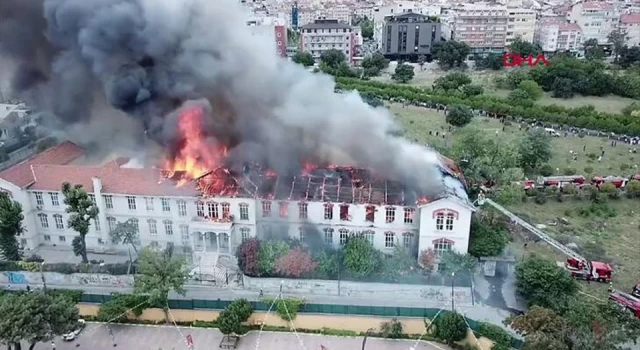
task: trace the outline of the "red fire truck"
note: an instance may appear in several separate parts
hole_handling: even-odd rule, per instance
[[[640,318],[640,299],[633,296],[633,295],[617,290],[611,289],[609,295],[609,299],[613,301],[631,312],[638,318]]]
[[[597,261],[589,261],[574,253],[575,255],[568,257],[564,265],[564,267],[576,278],[586,280],[594,280],[600,282],[611,282],[613,269],[608,263]]]
[[[574,175],[570,176],[556,176],[544,177],[538,178],[538,183],[539,183],[546,187],[548,186],[555,187],[563,187],[569,184],[579,185],[583,185],[586,181],[585,177],[580,175]]]
[[[592,184],[599,188],[604,184],[609,183],[613,184],[616,188],[624,188],[628,182],[629,181],[627,178],[615,176],[609,176],[605,177],[594,177],[592,180]]]

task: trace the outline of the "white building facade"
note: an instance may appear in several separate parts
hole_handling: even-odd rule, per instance
[[[88,251],[125,251],[129,246],[112,244],[108,233],[120,222],[131,222],[138,228],[141,245],[163,248],[171,246],[189,252],[212,252],[232,255],[243,241],[252,237],[264,238],[291,238],[312,244],[322,243],[337,248],[344,244],[349,235],[362,234],[377,248],[390,254],[396,246],[402,246],[414,253],[430,248],[439,251],[450,248],[465,254],[468,248],[471,215],[475,209],[469,204],[455,197],[446,197],[418,206],[343,203],[293,200],[280,200],[252,197],[204,197],[192,182],[178,187],[175,181],[161,177],[155,169],[127,168],[124,160],[115,160],[99,167],[76,164],[81,161],[82,153],[74,144],[64,143],[0,173],[0,188],[23,206],[25,232],[18,238],[23,247],[32,249],[42,245],[70,247],[77,233],[68,226],[68,217],[61,188],[63,182],[83,185],[100,211],[98,218],[92,222],[86,241]]]
[[[583,48],[583,38],[581,29],[576,23],[568,23],[562,18],[543,18],[537,25],[535,35],[535,41],[542,48],[543,52],[551,53],[563,51],[577,53],[581,52]]]
[[[604,45],[608,44],[608,35],[617,28],[620,17],[620,13],[613,4],[604,2],[581,2],[572,6],[570,11],[567,14],[567,20],[572,23],[576,23],[581,28],[584,41],[591,39],[597,39],[599,45]]]
[[[503,52],[506,45],[508,21],[509,21],[509,13],[505,6],[498,6],[482,4],[467,4],[455,9],[455,15],[453,33],[453,40],[464,42],[470,46],[473,53],[499,53]]]
[[[311,53],[314,59],[318,60],[323,52],[333,49],[338,50],[343,52],[348,62],[352,64],[358,53],[358,49],[362,45],[363,41],[360,27],[354,26],[335,20],[317,20],[312,23],[301,27],[300,45],[301,50]]]
[[[535,26],[536,22],[536,13],[534,10],[522,8],[508,8],[508,21],[506,37],[506,44],[510,45],[518,36],[524,41],[532,43],[534,39]]]
[[[620,29],[624,31],[627,35],[627,45],[631,47],[631,46],[635,46],[640,45],[640,12],[634,12],[622,15],[620,19]]]

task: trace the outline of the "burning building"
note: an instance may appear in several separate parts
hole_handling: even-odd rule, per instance
[[[70,245],[74,233],[67,228],[60,186],[64,181],[85,186],[101,211],[86,241],[91,249],[110,249],[108,232],[118,222],[132,220],[138,226],[143,245],[183,246],[198,251],[230,252],[247,237],[271,238],[290,236],[304,241],[314,232],[327,244],[339,247],[351,233],[361,233],[383,251],[400,244],[410,248],[467,251],[472,208],[460,172],[433,150],[399,137],[394,119],[385,108],[373,108],[364,103],[357,92],[336,94],[333,77],[307,72],[305,68],[279,57],[271,45],[252,35],[238,3],[230,0],[157,1],[121,0],[115,4],[110,0],[0,0],[0,56],[10,61],[6,71],[12,74],[12,92],[48,114],[39,119],[50,129],[57,128],[69,141],[0,173],[0,186],[24,206],[26,232],[20,241],[29,248],[44,244]],[[81,162],[83,155],[105,149],[140,160],[146,167],[135,167],[120,158],[97,166]]]

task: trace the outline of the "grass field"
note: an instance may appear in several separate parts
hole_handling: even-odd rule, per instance
[[[606,217],[590,215],[586,217],[579,214],[578,209],[588,207],[592,204],[585,200],[566,199],[562,204],[553,199],[549,199],[544,205],[537,205],[532,201],[510,206],[509,209],[517,215],[535,225],[542,224],[548,226],[543,230],[550,234],[563,243],[572,242],[581,247],[587,242],[591,242],[591,248],[583,249],[582,254],[591,259],[610,262],[616,271],[613,282],[615,288],[629,293],[635,284],[640,282],[640,201],[629,199],[610,200],[605,204],[610,208],[614,208],[617,213],[616,217]],[[533,252],[557,261],[563,261],[566,257],[545,243],[529,243],[525,252],[521,237],[516,236],[510,247],[515,254],[519,257]],[[581,282],[584,292],[603,298],[607,295],[607,284]],[[556,226],[547,225],[553,222],[558,222],[561,217],[566,219],[569,224],[565,225],[560,223]],[[593,246],[601,247],[598,251],[594,251]]]
[[[595,109],[603,112],[618,113],[625,107],[634,102],[633,99],[615,96],[600,97],[592,96],[585,97],[579,96],[569,99],[552,98],[550,93],[546,93],[537,103],[543,105],[549,105],[554,104],[566,107],[578,107],[588,105],[593,105]],[[506,71],[477,71],[469,69],[464,72],[469,75],[475,84],[481,85],[485,88],[485,93],[505,97],[509,94],[509,90],[500,89],[496,89],[495,84],[495,78],[506,75]],[[434,64],[429,66],[425,65],[425,69],[421,70],[418,68],[415,69],[415,78],[408,84],[419,86],[426,86],[431,87],[436,79],[449,73],[437,68]],[[381,77],[377,77],[376,80],[387,82],[391,82],[391,74],[385,72]]]
[[[549,164],[560,172],[567,167],[575,168],[578,173],[586,176],[601,175],[605,176],[610,175],[629,176],[639,171],[640,163],[640,153],[630,154],[631,146],[620,143],[615,148],[611,147],[609,139],[589,136],[582,138],[570,136],[555,138],[552,141],[553,156]],[[416,143],[428,144],[440,150],[447,148],[455,141],[457,131],[449,132],[443,113],[428,109],[409,106],[405,108],[398,104],[392,104],[389,109],[395,116],[397,120],[406,130],[405,136]],[[503,132],[503,125],[498,120],[489,118],[476,117],[467,128],[473,128],[493,136],[515,140],[523,136],[525,132],[519,129],[517,124],[506,126]],[[601,162],[589,159],[588,154],[593,153],[600,155],[600,147],[604,148],[605,154]],[[578,153],[577,161],[573,161],[569,154],[570,149]],[[435,131],[446,132],[446,139],[435,135]],[[592,174],[585,172],[585,168],[593,168]],[[429,135],[429,131],[433,131],[434,135]],[[626,169],[621,171],[621,166]],[[582,151],[586,145],[586,151]]]

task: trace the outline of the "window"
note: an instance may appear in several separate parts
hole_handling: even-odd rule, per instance
[[[100,221],[99,222],[99,217],[96,217],[94,220],[95,231],[98,232],[102,231],[101,230]]]
[[[95,195],[91,194],[89,194],[89,197],[94,205],[98,205],[97,204],[96,200]]]
[[[177,202],[178,208],[178,212],[179,216],[183,217],[187,216],[187,211],[186,202],[183,200],[178,200]]]
[[[190,238],[188,229],[188,225],[181,224],[179,227],[181,234],[182,240],[188,242]]]
[[[262,204],[262,217],[270,217],[271,215],[271,202],[269,201],[263,201]]]
[[[438,213],[436,216],[436,229],[439,230],[443,230],[444,226],[444,213]]]
[[[116,219],[113,217],[107,217],[107,220],[109,231],[113,231],[115,229],[116,225]]]
[[[289,203],[287,202],[280,202],[279,205],[279,216],[283,218],[286,218],[288,215],[288,207]]]
[[[56,227],[56,229],[64,229],[64,225],[62,215],[56,214],[54,215],[53,215]]]
[[[410,248],[411,246],[412,240],[413,238],[413,234],[409,232],[405,232],[404,234],[403,232],[403,244],[404,248]]]
[[[216,219],[219,217],[219,212],[218,203],[214,202],[210,202],[207,204],[208,208],[208,216],[211,220],[211,218]]]
[[[223,203],[221,204],[222,208],[222,216],[225,220],[226,219],[230,217],[230,204],[228,203]]]
[[[105,205],[107,209],[113,209],[113,197],[110,195],[105,195],[104,197],[103,195],[104,202],[105,200]]]
[[[248,204],[244,203],[240,203],[242,204],[239,204],[240,214],[240,219],[243,220],[249,220],[249,208]]]
[[[331,228],[326,228],[322,231],[324,231],[324,240],[325,244],[330,245],[334,244],[333,243],[333,234],[334,230]]]
[[[299,218],[302,219],[307,219],[308,217],[308,203],[300,202],[299,204],[298,202],[299,212]]]
[[[62,242],[66,242],[66,237],[64,236],[59,236],[59,241]]]
[[[340,207],[340,220],[346,221],[350,221],[349,209],[349,205],[347,204],[342,204]]]
[[[376,212],[375,206],[366,206],[365,211],[366,209],[365,217],[365,221],[370,222],[374,222],[375,220],[375,210]]]
[[[446,239],[442,238],[433,242],[434,246],[434,252],[438,255],[440,255],[446,252],[451,250],[452,245],[450,241]]]
[[[415,209],[413,208],[404,208],[404,223],[410,224],[413,223],[413,219],[415,211]]]
[[[134,227],[135,231],[139,233],[139,220],[135,218],[133,218],[129,220],[133,227]]]
[[[374,243],[375,236],[375,232],[371,230],[368,230],[364,232],[364,236],[369,242],[369,243],[373,245]]]
[[[393,248],[394,246],[394,233],[392,232],[385,232],[385,247],[388,248]]]
[[[200,217],[205,217],[204,210],[204,202],[200,201],[197,201],[196,204],[197,212],[197,216]]]
[[[164,222],[165,234],[168,235],[173,235],[173,224],[171,220],[165,220]]]
[[[126,199],[127,197],[128,206],[129,210],[136,210],[136,198],[132,196],[127,196]]]
[[[36,202],[37,205],[39,206],[43,206],[44,204],[44,202],[42,192],[35,192]]]
[[[306,236],[305,232],[305,228],[304,226],[300,226],[298,232],[299,230],[299,239],[301,242],[305,242]]]
[[[450,231],[454,230],[453,229],[454,213],[448,213],[446,217],[446,230]]]
[[[49,194],[51,199],[52,205],[53,206],[58,206],[60,205],[59,200],[58,193],[56,193],[50,192]]]
[[[51,241],[51,236],[49,235],[44,235],[44,241]]]
[[[49,228],[48,218],[46,214],[40,213],[39,215],[38,213],[39,220],[40,218],[41,227],[47,229]]]
[[[159,243],[156,241],[152,241],[151,240],[150,245],[153,248],[157,248],[159,247]]]
[[[162,211],[165,212],[170,212],[170,203],[168,198],[161,198]]]
[[[244,242],[250,238],[250,229],[246,227],[243,227],[240,229],[242,242]]]
[[[340,245],[345,245],[348,237],[348,230],[344,229],[340,229],[339,232]]]
[[[157,236],[157,225],[156,220],[152,219],[150,219],[146,222],[148,222],[150,236]]]
[[[148,211],[154,211],[154,202],[152,197],[145,197],[146,209]]]
[[[386,221],[387,223],[391,223],[395,221],[395,207],[386,207],[385,214],[386,212]]]
[[[324,206],[324,219],[327,220],[332,220],[333,218],[333,204],[329,203],[325,203]]]

